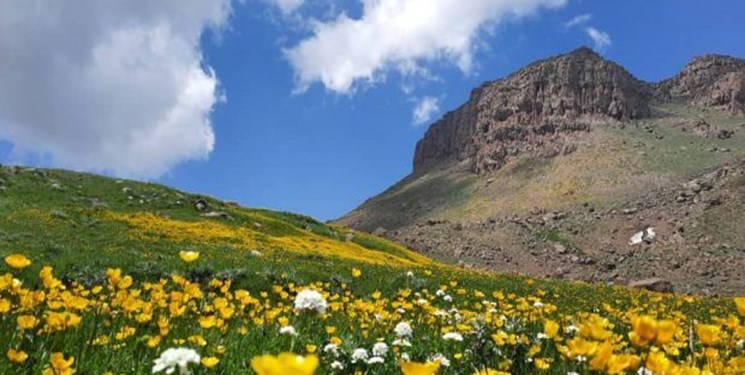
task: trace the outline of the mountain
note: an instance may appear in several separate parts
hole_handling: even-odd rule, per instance
[[[413,173],[338,220],[340,224],[392,238],[428,256],[469,266],[545,276],[615,283],[659,282],[684,292],[732,294],[745,289],[745,221],[738,219],[745,208],[745,60],[721,55],[697,56],[674,77],[657,83],[643,82],[618,65],[585,47],[531,64],[506,77],[486,83],[473,90],[467,102],[430,126],[415,148]]]

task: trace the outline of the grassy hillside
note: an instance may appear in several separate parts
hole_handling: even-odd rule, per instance
[[[736,373],[743,368],[743,350],[737,343],[745,337],[734,300],[656,294],[614,287],[537,279],[467,270],[437,263],[389,241],[294,214],[248,209],[207,197],[185,193],[157,185],[56,170],[4,167],[0,168],[0,291],[0,374],[151,374],[154,360],[168,348],[185,347],[198,352],[202,360],[189,366],[197,374],[311,374],[316,360],[321,360],[315,373],[417,374],[410,363],[428,363],[442,374],[502,373],[636,373],[641,366],[672,369],[703,368],[714,374]],[[308,355],[303,363],[292,357],[256,359],[284,352]],[[407,323],[413,331],[409,336],[400,323]],[[367,349],[368,360],[357,349]],[[281,369],[294,364],[295,370]]]
[[[365,231],[386,230],[386,235],[439,260],[455,260],[500,271],[515,270],[536,275],[559,275],[577,279],[609,281],[664,277],[686,292],[736,294],[744,289],[742,266],[745,262],[745,221],[733,219],[732,213],[745,211],[740,176],[744,171],[741,161],[745,159],[745,119],[722,112],[674,104],[655,107],[655,118],[622,123],[598,124],[589,132],[574,139],[575,152],[546,159],[525,154],[515,158],[502,168],[486,175],[477,175],[470,172],[467,161],[441,166],[426,173],[408,177],[340,219],[339,223]],[[657,228],[657,241],[649,246],[629,247],[628,242],[633,233],[648,227]],[[711,180],[712,185],[690,200],[677,200],[685,185],[703,179]],[[723,139],[698,132],[695,124],[704,119],[713,129],[733,131],[731,138]],[[713,254],[708,264],[699,263],[700,254]],[[551,250],[557,245],[567,249],[560,254]],[[560,219],[543,219],[560,212]],[[627,261],[617,262],[621,255]]]

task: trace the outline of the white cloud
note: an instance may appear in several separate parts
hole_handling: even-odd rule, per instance
[[[296,10],[304,4],[304,0],[263,0],[273,4],[279,8],[280,8],[283,13],[287,14],[291,13]]]
[[[206,29],[219,29],[225,25],[230,13],[230,0],[80,0],[69,2],[39,0],[5,1],[0,13],[0,137],[14,144],[14,155],[22,159],[40,156],[57,166],[76,169],[111,172],[119,175],[150,178],[159,176],[182,161],[206,158],[213,150],[215,139],[209,116],[219,97],[215,73],[205,64],[199,48],[200,38]]]
[[[584,24],[591,20],[593,15],[589,14],[581,14],[576,16],[570,20],[564,23],[564,27],[567,28],[571,28],[578,25]]]
[[[313,35],[286,51],[286,55],[295,70],[299,92],[319,81],[328,89],[340,93],[351,93],[358,82],[374,83],[384,79],[387,69],[397,69],[402,66],[418,66],[421,62],[443,59],[455,64],[466,73],[472,68],[473,46],[481,30],[509,18],[519,18],[536,12],[541,8],[555,8],[565,5],[566,0],[362,0],[363,9],[360,18],[355,19],[343,14],[328,22],[315,22]]]
[[[412,119],[414,125],[421,125],[429,122],[438,111],[439,113],[439,99],[434,97],[426,96],[418,100],[413,112]]]
[[[609,34],[603,31],[599,30],[594,27],[588,27],[584,29],[586,33],[592,40],[594,44],[594,48],[601,51],[612,44],[612,42]]]

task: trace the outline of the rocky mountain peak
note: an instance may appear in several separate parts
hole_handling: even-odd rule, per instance
[[[670,79],[662,82],[658,86],[659,95],[664,100],[676,100],[692,105],[718,108],[734,113],[745,114],[745,60],[723,55],[710,54],[695,57],[676,75]]]
[[[527,152],[544,156],[550,156],[572,151],[572,144],[566,140],[575,133],[589,130],[592,123],[645,117],[650,114],[649,99],[652,95],[650,87],[637,79],[620,66],[607,60],[589,48],[581,47],[569,53],[535,62],[502,79],[487,83],[473,91],[468,102],[456,110],[447,114],[432,126],[417,146],[414,163],[415,173],[450,160],[470,160],[473,172],[483,172],[499,168],[513,156]]]

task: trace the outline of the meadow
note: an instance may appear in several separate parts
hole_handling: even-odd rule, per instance
[[[611,286],[529,278],[525,276],[496,274],[439,264],[388,241],[297,215],[241,208],[236,205],[159,186],[60,171],[1,168],[0,214],[0,374],[262,374],[659,374],[745,374],[745,298],[714,298],[654,293]],[[194,203],[204,203],[208,208],[196,209]]]

